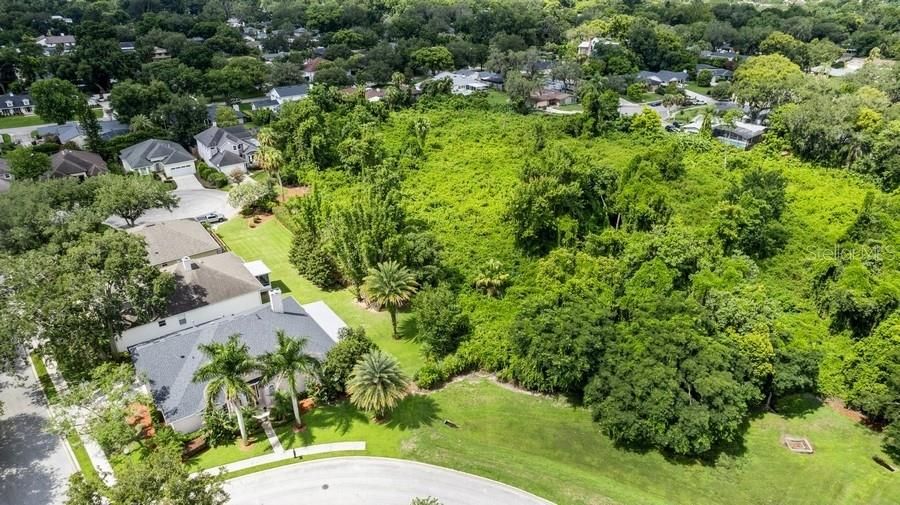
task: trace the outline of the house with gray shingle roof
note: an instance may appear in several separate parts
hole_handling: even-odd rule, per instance
[[[129,347],[195,326],[204,324],[258,307],[262,302],[262,293],[268,290],[268,276],[258,278],[241,258],[230,252],[194,258],[186,256],[179,260],[160,269],[171,274],[176,282],[174,292],[168,297],[165,309],[158,318],[145,324],[137,325],[127,329],[115,343],[117,349],[122,353]],[[148,247],[148,254],[153,252]]]
[[[45,175],[49,178],[55,178],[74,177],[82,180],[88,177],[92,177],[107,174],[108,170],[106,162],[97,154],[92,152],[64,149],[51,156],[51,170]]]
[[[25,115],[33,115],[35,105],[29,94],[15,94],[11,92],[5,95],[0,95],[0,116]]]
[[[280,105],[286,102],[300,100],[307,97],[309,90],[309,84],[295,84],[297,85],[292,85],[276,87],[269,91],[268,96],[269,100],[275,101]]]
[[[144,175],[163,172],[168,177],[194,174],[196,170],[194,157],[180,145],[171,141],[155,139],[149,139],[120,151],[120,159],[126,172],[134,172]]]
[[[231,174],[236,171],[246,173],[255,162],[255,157],[258,150],[258,142],[251,132],[242,125],[230,126],[232,127],[221,128],[214,126],[198,134],[194,137],[197,143],[197,150],[200,157],[210,166],[227,175]]]
[[[194,374],[207,360],[199,349],[201,345],[226,342],[231,335],[237,335],[248,348],[251,355],[258,356],[277,349],[277,331],[282,330],[289,336],[307,338],[306,351],[321,360],[339,338],[338,329],[345,326],[342,322],[337,326],[326,324],[323,311],[330,313],[327,318],[340,320],[321,302],[303,307],[291,298],[284,298],[278,289],[270,293],[270,302],[223,318],[215,323],[193,327],[131,347],[129,351],[138,374],[146,379],[149,390],[166,423],[180,433],[189,433],[202,427],[202,415],[208,403],[205,397],[205,383],[192,381]],[[246,402],[266,409],[274,404],[275,391],[284,384],[263,382],[258,372],[245,378],[255,391]],[[216,403],[223,404],[220,397]]]
[[[681,86],[688,78],[688,72],[676,72],[665,70],[661,70],[656,72],[648,71],[640,71],[636,76],[637,81],[646,83],[650,89],[655,89],[660,86],[664,86],[673,82]]]
[[[181,219],[136,226],[125,231],[144,238],[150,264],[157,267],[165,267],[178,263],[185,257],[196,259],[221,253],[225,250],[222,246],[201,223],[190,219]]]

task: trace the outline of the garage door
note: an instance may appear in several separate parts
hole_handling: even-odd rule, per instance
[[[174,177],[187,175],[191,175],[195,173],[195,168],[192,164],[188,165],[176,167],[172,167],[168,169],[168,177]]]

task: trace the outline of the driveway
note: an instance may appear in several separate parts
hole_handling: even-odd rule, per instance
[[[708,96],[689,90],[685,88],[684,91],[687,96],[695,101],[706,104],[714,104],[718,103],[718,101]]]
[[[225,489],[230,495],[229,505],[294,505],[300,503],[323,505],[407,505],[416,497],[435,497],[444,505],[547,505],[551,503],[526,492],[498,482],[440,467],[404,460],[367,457],[340,457],[286,466],[236,478],[226,482]]]
[[[53,126],[52,122],[47,124],[43,124],[31,126],[7,128],[0,129],[0,135],[5,134],[10,135],[12,142],[15,143],[29,144],[32,140],[31,136],[31,132],[45,126]]]
[[[0,374],[0,399],[3,403],[4,412],[0,417],[0,505],[33,505],[62,504],[69,475],[75,472],[75,467],[61,439],[43,431],[48,415],[43,395],[30,366],[23,358],[17,362],[16,375]]]
[[[228,194],[223,191],[204,188],[194,175],[173,177],[177,187],[172,193],[179,198],[179,205],[171,211],[163,209],[152,209],[146,212],[142,217],[137,220],[136,224],[154,223],[178,219],[193,218],[207,213],[218,212],[229,218],[237,214],[238,210],[230,206],[227,201]],[[112,217],[105,222],[114,226],[121,227],[125,226],[124,220],[117,217]]]

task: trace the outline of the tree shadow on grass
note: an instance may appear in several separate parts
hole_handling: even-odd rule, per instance
[[[291,289],[281,280],[276,280],[271,282],[272,288],[281,290],[282,294],[286,295],[287,294],[291,293]]]
[[[821,408],[823,404],[821,400],[810,394],[797,394],[786,396],[778,400],[775,405],[775,412],[779,415],[788,418],[804,418]]]
[[[340,435],[344,435],[349,432],[355,422],[365,423],[369,422],[368,416],[347,401],[344,401],[335,405],[319,408],[311,415],[306,416],[307,429],[301,435],[306,445],[308,437],[310,443],[314,438],[314,433],[317,428],[331,428]]]
[[[406,430],[419,428],[423,426],[430,426],[438,419],[439,407],[433,398],[429,396],[417,395],[410,395],[405,398],[391,413],[386,426],[392,429]]]

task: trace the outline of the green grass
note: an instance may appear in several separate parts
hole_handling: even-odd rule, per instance
[[[356,303],[353,295],[347,290],[323,291],[299,275],[288,259],[292,234],[274,218],[250,229],[247,219],[237,217],[219,226],[216,232],[226,243],[230,249],[246,261],[263,260],[272,271],[271,277],[274,286],[281,288],[284,293],[293,297],[301,304],[322,300],[351,327],[364,327],[368,335],[384,350],[394,355],[408,374],[412,375],[424,363],[418,345],[409,341],[392,338],[389,313],[369,310]],[[401,328],[409,314],[399,314]]]
[[[712,86],[708,87],[702,87],[697,84],[696,81],[689,81],[683,86],[687,89],[696,93],[708,96]]]
[[[672,119],[677,120],[683,122],[689,122],[696,118],[697,115],[701,114],[705,106],[697,106],[695,107],[689,107],[684,109],[678,110],[674,115],[673,113]]]
[[[556,108],[560,110],[567,111],[576,111],[580,112],[584,110],[581,104],[568,104],[566,105],[561,105],[557,107]]]
[[[254,440],[249,447],[243,448],[240,445],[240,438],[231,444],[208,449],[195,457],[189,460],[188,464],[192,469],[199,470],[214,468],[230,463],[253,457],[264,455],[272,452],[272,448],[264,433],[260,432],[250,435]]]
[[[88,480],[99,481],[99,477],[82,443],[80,438],[75,432],[71,432],[66,437],[81,471]],[[50,377],[43,360],[35,353],[31,353],[30,358],[36,371],[38,380],[47,398],[49,403],[53,404],[57,402],[59,398],[58,393]]]
[[[49,123],[36,115],[26,116],[22,115],[20,116],[10,116],[0,117],[0,129],[7,128],[14,128],[32,126],[36,126]]]
[[[487,94],[487,101],[494,105],[505,105],[509,103],[509,98],[507,94],[497,90],[492,89],[486,92]]]
[[[344,456],[358,456],[362,454],[358,451],[340,451],[332,453],[311,455],[295,459],[289,459],[277,461],[234,472],[229,472],[226,478],[231,479],[250,474],[262,471],[289,465],[316,460]]]
[[[635,102],[629,97],[623,94],[621,96],[627,100],[635,103],[644,104],[662,99],[663,95],[651,92],[646,92],[642,94],[640,101]]]

